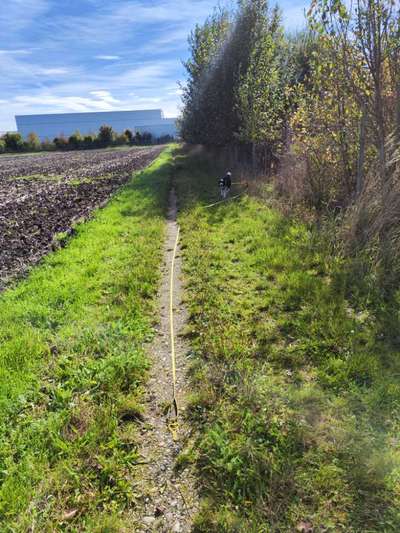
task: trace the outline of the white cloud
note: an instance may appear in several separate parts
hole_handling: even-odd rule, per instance
[[[115,87],[129,89],[145,88],[153,92],[158,92],[161,86],[164,86],[169,79],[176,66],[176,60],[162,60],[155,62],[146,62],[134,67],[128,69],[119,76],[109,80],[109,84]]]
[[[177,48],[181,48],[184,44],[186,46],[187,39],[189,34],[189,30],[185,23],[174,28],[170,28],[159,36],[144,44],[141,50],[143,53],[147,53],[156,54],[161,52],[165,54],[166,52],[170,53]]]
[[[197,22],[204,20],[212,11],[215,5],[215,0],[179,0],[159,0],[150,2],[138,0],[126,0],[105,4],[101,3],[90,17],[84,16],[79,17],[68,15],[49,23],[54,30],[51,41],[58,42],[73,41],[79,35],[80,40],[88,44],[102,44],[119,43],[123,41],[134,32],[143,27],[153,26],[155,31],[162,32],[168,34],[175,29],[169,26],[165,32],[165,26],[169,24],[174,25],[184,25],[186,32]],[[222,4],[229,0],[222,0]]]
[[[34,96],[28,95],[16,96],[13,103],[19,105],[23,108],[29,108],[33,106],[41,113],[55,111],[74,112],[97,111],[107,111],[113,109],[113,105],[105,100],[101,99],[78,96],[59,96],[55,95],[50,92],[44,92]]]
[[[187,36],[195,24],[204,20],[212,11],[218,0],[108,0],[81,0],[77,2],[59,2],[55,0],[1,0],[0,17],[0,129],[15,129],[14,114],[133,109],[148,107],[161,107],[167,116],[177,115],[181,92],[175,83],[185,75],[180,60],[185,58]],[[281,0],[285,19],[294,24],[302,18],[302,7],[306,0]],[[221,0],[221,4],[229,4],[233,0]]]
[[[174,21],[191,20],[195,17],[206,17],[212,10],[215,5],[214,0],[197,0],[195,3],[191,0],[182,0],[178,2],[175,0],[164,0],[155,4],[151,2],[130,1],[122,3],[116,10],[114,10],[112,16],[115,21],[134,23],[153,23]]]
[[[138,89],[133,93],[120,97],[115,95],[111,90],[103,89],[95,89],[86,91],[80,84],[76,83],[67,86],[61,84],[52,89],[43,88],[39,89],[33,94],[21,94],[7,101],[7,106],[0,107],[0,118],[1,130],[15,130],[14,121],[9,120],[10,114],[33,114],[61,112],[82,112],[138,109],[149,108],[163,108],[166,117],[178,116],[178,105],[176,96],[169,94],[170,85],[159,85],[154,92],[150,93],[147,89]],[[69,94],[61,94],[67,87]]]
[[[137,95],[133,101],[142,104],[148,104],[150,105],[155,104],[159,104],[161,101],[162,103],[162,98],[158,97],[151,97],[145,96],[141,97]]]
[[[68,74],[68,69],[60,67],[61,68],[40,68],[38,71],[40,74],[48,76],[52,76],[54,75],[56,76],[61,75]]]
[[[60,112],[77,112],[118,110],[152,108],[162,108],[167,116],[175,116],[178,111],[178,97],[174,81],[177,63],[174,59],[160,60],[156,62],[140,62],[136,64],[126,64],[123,70],[114,66],[109,70],[94,71],[74,68],[58,67],[46,67],[25,61],[25,59],[7,56],[0,56],[0,77],[6,78],[8,86],[3,85],[0,89],[0,99],[7,99],[7,105],[0,106],[0,130],[15,130],[14,115]],[[17,86],[20,88],[17,94],[13,88]]]
[[[46,85],[50,80],[53,84],[57,80],[67,75],[76,79],[82,74],[81,70],[77,67],[55,66],[39,64],[29,57],[29,59],[16,55],[0,54],[0,77],[2,82],[0,86],[0,97],[9,97],[9,95],[14,95],[26,90],[27,86],[34,90],[39,86]]]
[[[19,49],[14,50],[0,49],[0,55],[29,55],[33,52],[31,50]]]
[[[96,59],[108,61],[112,61],[120,59],[120,56],[116,55],[99,55],[95,56]]]
[[[93,90],[95,91],[90,91],[90,94],[99,98],[107,98],[111,97],[111,93],[109,91],[103,90]]]
[[[90,91],[90,94],[96,98],[100,100],[109,104],[119,104],[120,101],[112,96],[112,95],[109,91],[103,90],[93,90],[95,91]]]

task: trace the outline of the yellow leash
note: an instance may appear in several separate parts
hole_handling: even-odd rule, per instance
[[[180,232],[179,225],[178,227],[172,259],[170,274],[170,302],[169,311],[170,327],[171,349],[171,366],[172,370],[173,392],[173,398],[174,418],[171,417],[168,422],[168,425],[174,440],[177,440],[177,428],[178,406],[176,396],[176,365],[175,344],[174,321],[173,306],[174,284],[174,280],[175,262]]]
[[[177,441],[178,421],[178,407],[176,395],[176,364],[175,341],[174,323],[173,302],[174,289],[175,267],[175,263],[180,233],[180,229],[177,225],[177,233],[172,257],[170,273],[170,294],[169,317],[170,324],[171,354],[172,383],[173,393],[173,397],[172,404],[174,412],[174,416],[170,416],[168,420],[168,427],[171,432],[173,440]],[[222,203],[241,197],[245,193],[240,193],[240,194],[203,207],[205,208],[209,208]]]
[[[200,206],[205,209],[218,205],[236,199],[244,195],[246,193],[240,193],[238,195],[221,200],[211,204],[204,206]]]
[[[216,202],[202,207],[205,209],[233,200],[238,198],[244,195],[246,193],[244,192],[241,193],[236,195]],[[249,185],[247,181],[244,181],[240,182],[232,182],[232,185],[236,184],[239,185],[246,185],[246,189],[248,189]]]

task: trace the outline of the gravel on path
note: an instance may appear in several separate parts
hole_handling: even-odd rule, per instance
[[[191,437],[191,431],[184,418],[185,402],[189,388],[187,375],[189,344],[180,334],[187,321],[187,312],[182,303],[183,288],[180,249],[178,245],[175,265],[174,288],[174,322],[176,334],[176,369],[177,373],[176,396],[179,410],[176,441],[173,438],[169,426],[171,411],[167,412],[173,398],[171,363],[171,348],[169,315],[170,277],[171,264],[178,227],[176,222],[177,208],[177,200],[173,187],[170,194],[170,205],[167,223],[167,234],[165,244],[163,275],[159,293],[160,311],[160,320],[156,336],[148,350],[152,363],[151,375],[148,384],[146,401],[147,411],[142,429],[142,439],[141,454],[146,465],[143,469],[143,503],[140,513],[138,531],[143,532],[157,531],[161,532],[186,533],[191,531],[192,521],[198,509],[198,497],[194,474],[188,467],[182,471],[175,469],[176,458]]]

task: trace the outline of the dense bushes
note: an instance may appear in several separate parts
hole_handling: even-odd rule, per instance
[[[30,151],[36,151],[41,149],[41,143],[39,137],[33,132],[28,135],[25,143],[24,143],[26,148]]]
[[[100,146],[109,146],[113,143],[115,136],[112,127],[105,125],[104,125],[100,127],[99,132],[97,139]]]
[[[313,0],[308,15],[308,26],[303,33],[293,36],[285,36],[278,9],[270,9],[267,0],[239,0],[237,9],[218,11],[192,33],[190,40],[191,56],[186,64],[188,82],[184,90],[184,106],[181,128],[182,137],[189,142],[215,147],[229,155],[230,164],[251,164],[254,173],[267,174],[291,205],[298,204],[321,221],[333,216],[340,219],[333,234],[348,251],[360,250],[360,243],[367,247],[385,283],[397,260],[400,264],[400,235],[395,229],[399,217],[393,210],[397,196],[400,161],[400,8],[393,0],[361,0],[350,5],[340,0]],[[392,208],[389,220],[387,205]]]
[[[60,150],[65,149],[68,147],[68,141],[65,137],[62,136],[54,138],[54,141],[53,141],[55,148]]]
[[[68,142],[67,144],[73,149],[77,149],[82,148],[83,143],[83,139],[79,131],[77,131],[68,138]]]
[[[79,131],[75,132],[67,138],[62,135],[58,136],[51,141],[48,138],[41,142],[38,136],[33,132],[29,134],[25,141],[19,133],[8,133],[0,138],[0,153],[11,152],[25,152],[40,151],[63,150],[71,150],[90,149],[131,145],[139,146],[157,144],[166,144],[173,141],[173,136],[165,135],[157,138],[148,132],[141,133],[138,131],[134,133],[128,129],[124,132],[120,134],[116,133],[111,127],[107,125],[101,126],[97,135],[93,134],[88,134],[83,137]]]
[[[6,133],[3,137],[3,142],[4,140],[6,150],[9,151],[17,152],[19,151],[23,151],[24,145],[22,137],[19,133]]]

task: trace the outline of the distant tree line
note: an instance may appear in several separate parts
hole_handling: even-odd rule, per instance
[[[30,152],[60,150],[79,150],[122,146],[126,145],[133,146],[143,146],[155,144],[165,144],[173,141],[173,136],[167,135],[156,137],[148,132],[132,132],[129,128],[120,134],[116,133],[110,125],[101,126],[97,135],[93,134],[82,135],[78,130],[68,137],[62,135],[55,138],[52,141],[48,140],[40,141],[39,137],[33,132],[28,135],[25,140],[19,133],[11,132],[0,137],[0,153],[11,152]]]

